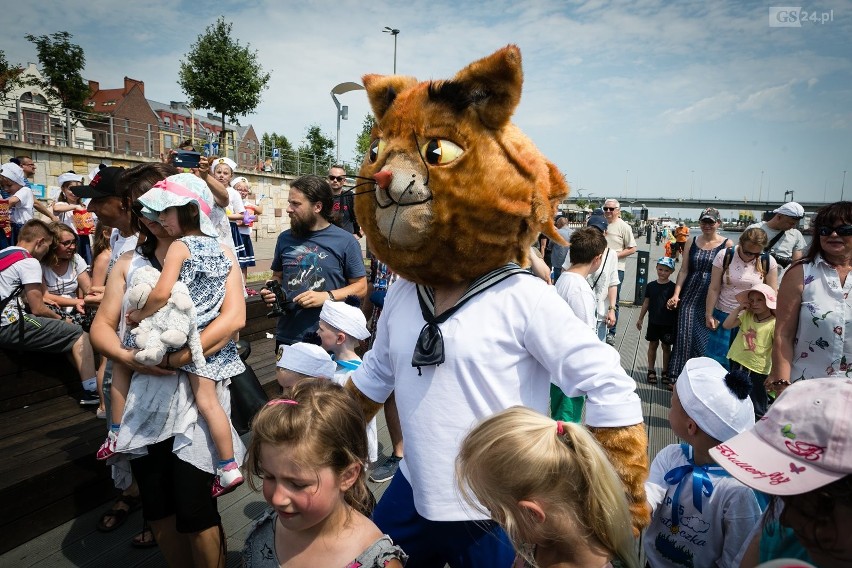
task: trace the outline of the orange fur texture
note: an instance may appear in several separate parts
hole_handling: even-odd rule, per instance
[[[376,119],[371,148],[362,165],[360,175],[377,183],[361,185],[356,194],[356,212],[373,252],[404,278],[420,284],[437,285],[470,281],[510,261],[526,262],[529,247],[541,231],[561,243],[553,223],[556,204],[569,193],[563,176],[509,120],[520,100],[522,83],[521,56],[518,47],[511,45],[464,68],[450,81],[418,82],[412,77],[367,75],[363,79]]]
[[[638,537],[641,530],[650,524],[651,512],[646,499],[644,484],[648,476],[649,466],[647,450],[647,435],[644,423],[631,426],[615,428],[595,427],[587,427],[604,449],[625,487],[627,500],[633,519],[633,526],[634,536]]]

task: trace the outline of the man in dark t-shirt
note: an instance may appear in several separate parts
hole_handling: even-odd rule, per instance
[[[291,182],[287,211],[292,227],[280,234],[277,241],[271,267],[274,279],[280,283],[285,295],[285,314],[279,317],[276,329],[276,346],[302,341],[305,334],[316,330],[322,305],[327,301],[343,301],[347,296],[354,295],[363,299],[367,291],[366,272],[360,245],[349,233],[331,223],[333,196],[329,184],[321,178],[310,175],[301,177]],[[274,293],[264,287],[261,291],[262,298],[270,307],[275,299]]]
[[[355,216],[354,201],[354,192],[350,189],[345,187],[346,177],[346,171],[342,166],[334,165],[329,169],[328,180],[334,199],[332,206],[331,216],[330,221],[360,239],[363,234]]]

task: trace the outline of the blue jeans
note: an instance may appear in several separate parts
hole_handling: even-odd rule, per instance
[[[453,568],[510,568],[514,560],[514,550],[505,532],[494,521],[431,521],[419,515],[415,510],[412,488],[401,471],[393,479],[374,510],[373,519],[381,531],[389,535],[395,544],[401,547],[410,557],[405,568],[442,568],[447,564]]]
[[[616,324],[612,326],[609,330],[609,335],[615,336],[619,313],[620,293],[625,274],[625,270],[618,270],[619,283],[617,287],[617,291],[615,309],[615,314]]]

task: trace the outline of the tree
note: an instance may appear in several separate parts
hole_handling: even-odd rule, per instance
[[[272,149],[279,148],[281,155],[281,166],[275,171],[295,171],[295,168],[287,167],[295,164],[295,153],[293,147],[285,136],[274,133],[264,133],[261,138],[261,144],[264,151],[264,159],[272,157]]]
[[[11,92],[20,84],[20,76],[23,70],[20,66],[11,66],[6,59],[4,51],[0,50],[0,100],[6,100]]]
[[[324,135],[317,124],[313,124],[307,128],[306,135],[299,148],[300,172],[303,173],[311,172],[315,173],[320,172],[324,174],[323,170],[334,163],[334,157],[333,152],[335,144],[333,139]]]
[[[375,123],[375,119],[372,114],[368,113],[365,117],[363,122],[361,131],[356,138],[355,149],[355,154],[353,157],[353,161],[356,165],[361,163],[363,160],[370,147],[372,129]]]
[[[37,86],[46,91],[54,93],[60,100],[64,108],[79,112],[85,112],[85,101],[89,95],[89,89],[87,84],[83,79],[81,72],[85,65],[85,58],[83,49],[79,46],[70,42],[72,35],[65,31],[53,33],[49,36],[34,36],[30,34],[25,35],[26,39],[35,45],[41,67],[42,80],[31,78],[27,80],[27,84]]]
[[[222,131],[220,135],[220,147],[224,148],[225,124],[226,116],[239,125],[238,116],[243,116],[254,110],[260,102],[260,92],[268,87],[270,73],[266,73],[257,61],[257,52],[249,50],[249,44],[244,47],[231,38],[232,25],[221,17],[199,36],[180,65],[178,83],[188,98],[190,107],[212,109],[222,116]]]

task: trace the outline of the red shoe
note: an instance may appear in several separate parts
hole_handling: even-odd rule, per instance
[[[101,460],[106,460],[116,453],[117,434],[114,430],[110,430],[106,439],[100,447],[96,454],[96,459]]]
[[[232,491],[242,484],[244,479],[236,462],[231,462],[223,468],[217,468],[217,474],[213,481],[212,492],[212,496],[215,498],[219,497]]]
[[[255,290],[251,288],[246,287],[245,290],[248,297],[249,295],[249,297],[258,295],[258,292]]]

